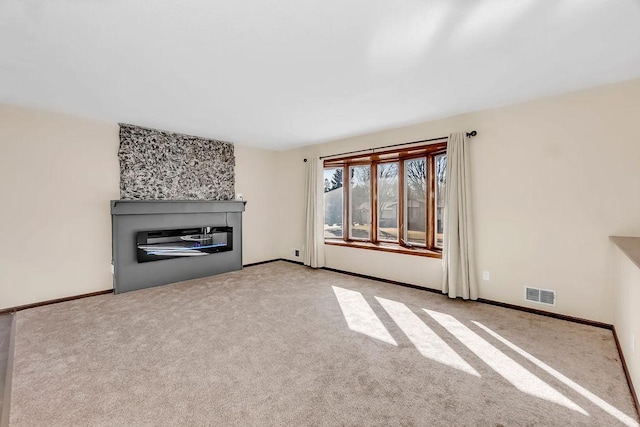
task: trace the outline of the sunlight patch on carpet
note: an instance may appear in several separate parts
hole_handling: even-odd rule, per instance
[[[441,338],[430,328],[412,311],[405,304],[379,297],[375,297],[377,300],[422,355],[432,360],[446,365],[470,374],[480,377],[481,375],[460,356]]]
[[[345,319],[350,330],[360,333],[392,345],[397,346],[396,342],[360,292],[350,290],[334,286],[332,286],[334,292],[343,313]]]
[[[586,411],[523,367],[489,343],[455,318],[447,314],[425,309],[422,309],[430,316],[453,335],[470,350],[500,375],[518,389],[523,392],[542,399],[558,404],[587,416],[589,415]]]
[[[636,421],[605,401],[557,371],[538,359],[479,322],[473,320],[473,323],[517,353],[536,365],[580,394],[627,426],[632,427],[638,427],[639,425]]]

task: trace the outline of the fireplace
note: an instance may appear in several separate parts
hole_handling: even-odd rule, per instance
[[[112,226],[112,255],[114,292],[119,293],[242,269],[242,215],[246,201],[221,201],[113,200],[111,204]]]

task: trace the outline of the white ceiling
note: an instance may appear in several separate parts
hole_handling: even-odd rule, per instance
[[[267,148],[282,149],[340,138],[623,80],[640,77],[640,0],[181,0],[0,0],[0,102],[57,111],[115,122],[124,122]]]

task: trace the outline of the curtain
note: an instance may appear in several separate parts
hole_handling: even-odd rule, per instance
[[[315,268],[319,268],[324,266],[324,217],[323,194],[323,164],[321,158],[313,157],[306,162],[306,188],[305,227],[304,256],[303,261],[305,265]]]
[[[444,213],[443,272],[442,291],[452,298],[460,297],[474,300],[478,298],[478,289],[473,248],[471,216],[471,197],[469,159],[469,140],[464,132],[450,134],[447,147],[446,186],[446,201]]]

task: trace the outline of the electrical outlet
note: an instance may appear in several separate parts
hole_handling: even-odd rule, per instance
[[[116,273],[115,272],[114,266],[112,263],[110,266],[111,273],[112,275]]]
[[[300,250],[298,249],[292,248],[291,251],[291,255],[296,258],[299,258],[300,256]]]
[[[490,272],[488,271],[483,271],[482,278],[485,281],[490,281]]]

